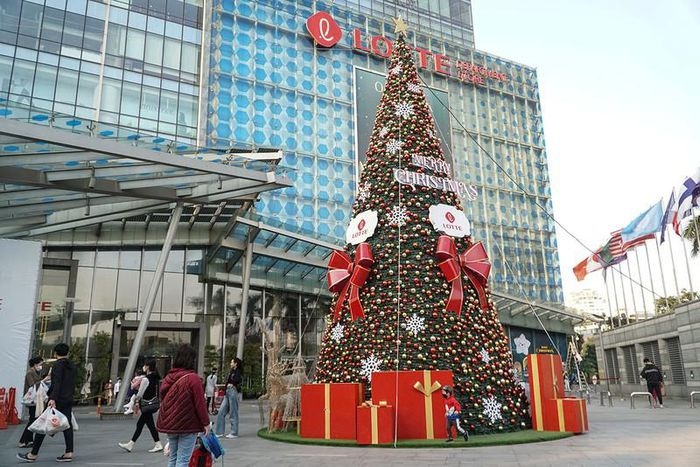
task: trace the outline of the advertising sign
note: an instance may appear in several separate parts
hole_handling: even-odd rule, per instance
[[[17,388],[16,407],[20,415],[22,410],[21,399],[24,393],[24,381],[29,357],[37,296],[41,270],[42,254],[42,247],[40,242],[0,239],[0,307],[0,320],[2,327],[0,334],[0,360],[3,368],[0,372],[0,387]]]
[[[356,245],[365,241],[373,235],[378,223],[378,216],[377,211],[372,210],[368,210],[357,215],[350,223],[346,232],[346,242]]]

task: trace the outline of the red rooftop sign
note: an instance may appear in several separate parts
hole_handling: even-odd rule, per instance
[[[419,47],[412,48],[417,55],[419,67],[433,72],[452,77],[464,82],[484,85],[486,78],[504,82],[509,80],[508,75],[475,64],[471,62],[455,59],[445,54],[436,53]],[[332,47],[341,40],[342,32],[338,24],[328,12],[317,12],[306,21],[307,28],[317,44],[324,47]],[[393,49],[393,42],[384,36],[380,35],[362,37],[362,32],[356,28],[352,34],[352,48],[357,51],[368,53],[385,58],[390,57]]]

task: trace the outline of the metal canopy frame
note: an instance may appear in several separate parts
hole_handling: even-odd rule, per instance
[[[268,149],[217,151],[178,145],[162,138],[150,137],[152,142],[137,134],[112,139],[94,136],[95,125],[91,123],[89,134],[56,128],[48,124],[40,124],[0,117],[0,237],[30,237],[160,211],[171,211],[176,204],[205,205],[216,203],[222,208],[228,204],[247,209],[260,192],[292,186],[285,174],[289,171],[276,166],[283,153],[279,150]]]
[[[499,312],[506,313],[512,316],[533,314],[537,316],[546,318],[553,317],[563,322],[568,320],[573,326],[584,321],[584,317],[575,313],[570,312],[563,307],[560,307],[555,304],[538,301],[529,300],[525,297],[520,297],[500,291],[496,291],[492,290],[492,298]]]

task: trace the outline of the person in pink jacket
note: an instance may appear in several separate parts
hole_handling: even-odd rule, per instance
[[[197,435],[203,432],[208,435],[210,428],[210,420],[206,405],[203,387],[199,377],[195,370],[197,357],[196,351],[189,345],[184,344],[179,348],[173,363],[173,367],[164,378],[160,386],[160,397],[161,403],[157,426],[158,431],[167,435],[170,451],[168,467],[187,467],[195,445]]]

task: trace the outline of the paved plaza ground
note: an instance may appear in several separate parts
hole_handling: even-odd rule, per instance
[[[617,397],[614,408],[602,407],[595,400],[589,407],[590,433],[551,442],[510,446],[452,449],[411,449],[322,447],[279,443],[258,438],[259,419],[257,403],[246,401],[241,405],[241,438],[221,441],[227,450],[224,466],[273,466],[278,467],[303,465],[316,466],[417,466],[450,465],[473,466],[663,466],[700,466],[700,408],[690,410],[686,400],[667,400],[664,409],[651,409],[640,400],[635,410],[630,409],[629,400],[621,401]],[[99,421],[92,408],[78,408],[77,413],[81,430],[76,433],[76,448],[74,465],[89,466],[163,466],[168,463],[162,453],[151,454],[146,451],[153,446],[146,430],[131,454],[117,448],[117,442],[128,440],[135,426],[135,420]],[[21,432],[20,426],[12,426],[0,432],[0,467],[18,465],[16,444]],[[63,437],[59,435],[44,442],[37,465],[58,465],[53,461],[63,450]],[[223,466],[220,460],[214,466]]]

